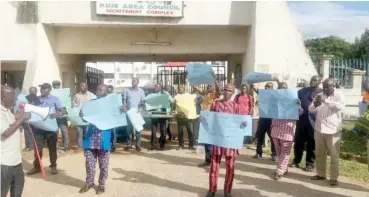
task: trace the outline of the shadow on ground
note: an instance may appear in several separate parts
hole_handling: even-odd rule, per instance
[[[342,195],[323,191],[309,188],[303,185],[294,183],[279,181],[277,182],[271,179],[273,173],[275,169],[268,169],[260,167],[257,167],[243,163],[238,162],[236,165],[236,170],[245,171],[243,172],[259,173],[268,176],[270,179],[263,179],[254,177],[250,177],[243,175],[235,175],[235,180],[242,181],[243,184],[248,185],[254,185],[259,190],[275,193],[285,193],[294,196],[311,196],[334,197],[343,197],[347,195]],[[154,153],[150,154],[139,154],[142,156],[154,159],[162,160],[166,162],[171,165],[176,165],[196,167],[200,163],[204,161],[201,159],[175,156],[159,153]],[[320,181],[314,181],[310,180],[310,176],[307,176],[291,172],[289,172],[286,178],[305,182],[318,185],[323,188],[326,183],[328,191],[329,187],[328,182]],[[338,187],[339,188],[347,189],[362,192],[369,191],[368,189],[357,185],[342,182]],[[251,157],[243,157],[239,159],[243,162],[253,161]],[[261,196],[260,192],[258,195],[250,195],[253,196]],[[207,168],[203,169],[208,172]],[[244,192],[250,192],[248,190]]]
[[[45,166],[46,175],[46,179],[45,181],[59,184],[64,185],[66,185],[78,188],[82,187],[85,183],[85,181],[78,179],[75,178],[67,175],[64,171],[59,169],[59,174],[55,175],[48,173],[50,168],[46,167]],[[33,164],[23,160],[23,167],[26,171],[30,170],[33,166]],[[26,176],[33,179],[43,179],[42,174],[40,173],[32,175],[31,176],[25,175]]]

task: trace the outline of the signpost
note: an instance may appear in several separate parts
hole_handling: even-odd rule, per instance
[[[136,16],[157,17],[183,17],[183,1],[119,1],[114,2],[104,1],[96,1],[96,13],[99,15],[107,15],[130,16]]]

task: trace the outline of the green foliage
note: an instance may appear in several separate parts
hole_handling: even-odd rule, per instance
[[[305,40],[305,44],[313,61],[319,60],[322,55],[333,55],[335,59],[339,59],[352,58],[362,59],[366,60],[369,59],[369,29],[366,29],[364,33],[360,37],[356,37],[355,42],[352,44],[339,37],[335,36],[331,36],[327,37],[319,38]]]
[[[366,138],[358,135],[351,130],[347,131],[345,131],[342,133],[341,144],[341,155],[359,156],[366,157],[367,153],[366,148]]]
[[[356,37],[355,42],[351,47],[351,56],[355,58],[365,59],[369,59],[369,29],[366,29],[364,33],[362,34],[360,38]]]
[[[319,59],[321,56],[326,55],[334,55],[335,58],[347,58],[347,56],[350,52],[351,45],[343,39],[335,36],[330,36],[328,37],[311,39],[305,40],[305,44],[309,51],[309,53],[312,59],[315,60]]]

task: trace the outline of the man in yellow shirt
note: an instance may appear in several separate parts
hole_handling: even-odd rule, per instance
[[[184,131],[184,127],[186,127],[187,132],[188,132],[189,144],[189,149],[193,151],[194,139],[193,128],[194,122],[197,117],[196,110],[196,104],[195,100],[196,98],[196,94],[193,94],[185,93],[185,89],[184,85],[179,85],[178,90],[178,94],[174,97],[176,105],[175,106],[177,113],[176,115],[177,119],[178,130],[179,138],[179,146],[177,150],[180,150],[184,148],[184,137],[183,135]]]

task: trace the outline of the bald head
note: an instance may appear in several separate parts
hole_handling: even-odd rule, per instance
[[[234,85],[229,83],[230,84],[227,84],[224,88],[223,94],[223,98],[226,100],[230,100],[232,97],[234,93],[235,88]]]
[[[97,88],[96,95],[98,98],[104,97],[108,95],[108,86],[104,84],[100,84]]]
[[[9,86],[7,86],[1,85],[1,103],[4,107],[9,108],[13,107],[15,104],[15,100],[16,100],[15,96],[15,92],[13,88]]]
[[[310,87],[315,88],[319,87],[319,86],[321,82],[321,77],[319,75],[315,75],[311,78],[310,83]]]
[[[323,83],[323,89],[324,95],[325,93],[328,97],[329,96],[334,93],[335,83],[336,83],[334,78],[328,78],[324,80]]]

